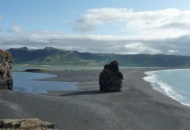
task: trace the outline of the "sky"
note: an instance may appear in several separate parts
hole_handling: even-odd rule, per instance
[[[40,49],[46,47],[52,47],[67,50],[73,50],[81,52],[102,53],[129,54],[158,54],[181,55],[185,55],[190,56],[190,7],[189,9],[190,1],[188,0],[92,0],[84,0],[80,1],[74,0],[0,0],[0,49],[27,47],[30,49]]]

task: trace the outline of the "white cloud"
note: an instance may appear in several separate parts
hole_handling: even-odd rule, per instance
[[[18,25],[14,25],[9,29],[8,30],[9,32],[14,33],[20,33],[24,30]]]
[[[152,48],[149,47],[144,44],[140,43],[129,43],[131,44],[127,44],[124,46],[126,50],[127,53],[128,51],[128,54],[139,54],[142,53],[140,54],[144,53],[153,54],[157,54],[161,53],[161,51],[156,49]]]
[[[179,55],[182,53],[180,51],[176,50],[168,50],[169,55],[170,54]]]
[[[74,30],[85,32],[91,31],[95,30],[97,26],[105,23],[108,22],[116,20],[121,20],[125,18],[123,17],[127,17],[122,14],[127,11],[128,11],[127,9],[123,9],[107,8],[101,8],[99,9],[92,9],[85,12],[85,14],[80,17],[77,21],[74,27]]]
[[[121,22],[125,23],[125,25],[121,31],[126,30],[129,32],[133,33],[135,35],[139,35],[157,37],[174,37],[183,35],[188,34],[190,33],[190,10],[184,11],[183,11],[176,9],[169,9],[153,11],[136,12],[132,10],[116,8],[99,8],[97,9],[91,9],[86,11],[82,16],[78,18],[74,27],[74,30],[85,32],[94,31],[98,28],[99,25],[106,25],[106,23],[115,22]]]

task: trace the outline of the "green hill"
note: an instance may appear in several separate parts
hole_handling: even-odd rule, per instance
[[[190,67],[190,56],[186,56],[168,55],[161,54],[153,55],[144,54],[130,55],[108,54],[98,53],[91,53],[85,52],[85,53],[74,51],[67,51],[50,47],[46,47],[43,49],[35,49],[37,50],[31,49],[26,48],[28,47],[25,47],[21,48],[14,48],[7,50],[12,53],[13,57],[14,64],[54,64],[75,65],[103,65],[109,62],[114,59],[117,59],[120,65],[120,66],[139,67]]]

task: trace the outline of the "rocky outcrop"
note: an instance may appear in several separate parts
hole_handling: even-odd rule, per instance
[[[103,71],[100,73],[99,78],[100,91],[105,92],[116,92],[121,91],[122,87],[123,75],[119,70],[118,64],[117,60],[115,60],[110,63],[111,64],[106,64],[104,67]]]
[[[8,89],[12,90],[13,86],[12,73],[12,56],[10,52],[6,51],[0,50],[0,89]]]
[[[0,130],[55,130],[55,124],[48,122],[44,122],[40,120],[37,118],[31,118],[27,119],[3,119],[5,120],[1,119],[0,122]]]

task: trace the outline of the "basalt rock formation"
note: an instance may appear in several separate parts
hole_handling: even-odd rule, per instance
[[[44,122],[40,120],[37,118],[30,118],[26,119],[3,119],[5,120],[1,119],[0,122],[0,130],[55,130],[55,124],[48,122]]]
[[[115,60],[113,61],[109,64],[104,65],[104,68],[102,72],[100,73],[99,78],[100,91],[105,92],[116,92],[121,91],[122,87],[123,74],[119,71],[118,62]]]
[[[10,52],[6,51],[0,50],[0,89],[8,89],[12,90],[13,86],[12,73],[12,56]]]

